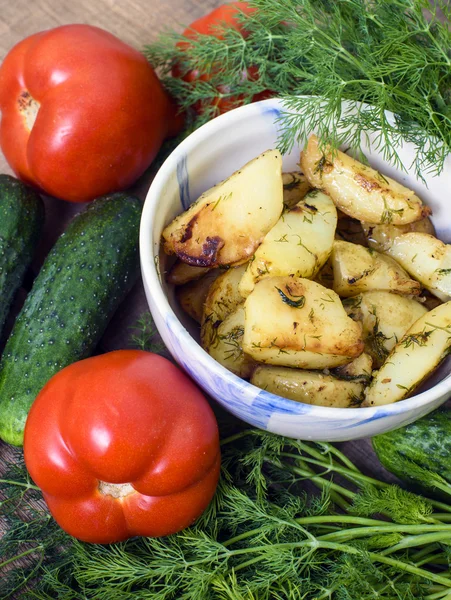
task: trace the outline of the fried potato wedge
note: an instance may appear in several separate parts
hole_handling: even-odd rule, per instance
[[[199,323],[201,323],[204,309],[204,304],[208,294],[208,292],[212,284],[222,273],[222,271],[218,269],[211,269],[202,277],[194,281],[190,281],[183,285],[177,287],[176,292],[176,297],[183,310],[192,318]]]
[[[361,163],[345,153],[337,151],[333,154],[328,151],[324,152],[320,150],[317,137],[312,135],[301,155],[301,168],[312,186],[323,190],[330,195],[337,207],[346,214],[360,221],[372,223],[390,223],[398,225],[413,222],[428,216],[431,212],[413,192],[394,180],[384,176],[370,167]]]
[[[365,352],[373,358],[375,368],[379,368],[383,363],[396,344],[416,321],[428,312],[424,305],[413,299],[394,293],[386,291],[369,291],[357,296],[344,300],[343,305],[349,317],[362,323]]]
[[[277,365],[313,369],[320,369],[338,366],[349,362],[363,352],[363,342],[361,338],[361,325],[355,322],[347,316],[339,298],[335,293],[310,280],[292,277],[272,277],[259,281],[245,302],[245,324],[243,340],[243,350],[259,362]]]
[[[213,282],[208,291],[204,304],[201,326],[201,341],[202,347],[206,348],[210,346],[216,337],[216,331],[221,322],[239,306],[244,300],[239,291],[239,284],[247,265],[241,265],[243,266],[231,268],[225,271]]]
[[[396,238],[405,233],[414,232],[420,232],[429,234],[435,236],[435,229],[429,217],[404,225],[382,224],[377,224],[361,223],[368,246],[380,252],[387,252]]]
[[[372,290],[379,290],[394,291],[401,294],[410,295],[418,295],[421,290],[420,284],[409,277],[402,267],[393,259],[372,249],[336,239],[332,248],[331,260],[334,276],[333,290],[342,297],[348,297]]]
[[[242,341],[244,330],[244,322],[245,316],[243,304],[224,319],[216,329],[214,338],[210,339],[209,345],[205,346],[205,350],[216,360],[222,365],[230,371],[243,378],[248,379],[251,375],[256,365],[255,361],[249,356],[245,354],[242,349]]]
[[[240,283],[240,292],[245,297],[251,292],[257,282],[266,277],[295,275],[296,277],[313,278],[327,260],[331,253],[337,221],[337,211],[330,197],[318,190],[313,190],[291,209],[284,211],[277,223],[268,233],[250,261],[246,271]]]
[[[180,286],[196,280],[204,276],[211,269],[204,267],[196,267],[185,263],[178,259],[177,259],[166,275],[166,281],[170,284]]]
[[[163,231],[164,249],[167,254],[175,254],[184,262],[197,267],[227,266],[245,261],[254,253],[268,231],[275,225],[283,210],[282,159],[278,151],[268,150],[247,164],[228,178],[206,192],[185,212],[174,219]]]
[[[251,378],[251,383],[256,386],[269,392],[285,398],[306,404],[330,407],[343,408],[359,406],[363,400],[364,384],[359,382],[341,380],[321,372],[264,365],[260,365],[254,371]]]
[[[291,208],[304,198],[311,188],[310,184],[305,176],[302,172],[298,171],[299,172],[288,172],[282,174],[283,186],[283,202],[286,208]]]
[[[445,302],[451,299],[451,246],[426,233],[412,232],[397,237],[387,252],[393,258],[409,273],[419,281],[433,294]]]
[[[380,369],[376,374],[370,386],[366,389],[364,406],[375,406],[393,403],[409,396],[439,365],[444,358],[449,354],[451,346],[451,302],[446,302],[427,313],[416,321],[394,348]]]

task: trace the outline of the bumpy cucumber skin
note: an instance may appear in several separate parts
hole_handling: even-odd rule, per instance
[[[0,437],[9,444],[22,445],[24,428],[28,412],[38,393],[52,376],[66,366],[93,353],[113,313],[137,279],[139,271],[138,245],[139,225],[142,206],[139,198],[119,193],[97,199],[83,212],[76,215],[50,252],[27,298],[5,347],[0,366]]]
[[[441,495],[426,487],[421,477],[410,471],[408,465],[412,463],[440,476],[450,483],[450,494],[451,492],[451,410],[443,408],[431,413],[411,424],[396,430],[376,436],[372,439],[373,447],[380,461],[386,469],[404,481],[424,491],[428,491],[430,495]]]
[[[0,174],[0,334],[4,325],[13,299],[21,284],[26,271],[31,261],[44,224],[44,206],[41,198],[32,188],[15,178],[5,174]]]

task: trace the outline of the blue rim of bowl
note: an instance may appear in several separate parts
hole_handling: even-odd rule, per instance
[[[160,240],[153,240],[153,221],[165,183],[176,169],[178,163],[205,139],[218,130],[231,125],[236,126],[239,121],[265,113],[279,113],[282,106],[282,100],[270,99],[237,108],[217,117],[196,130],[180,143],[164,162],[155,177],[147,193],[142,214],[140,230],[140,252],[142,273],[152,291],[154,303],[166,323],[168,316],[174,325],[173,332],[182,339],[188,336],[193,345],[197,360],[207,369],[215,375],[232,383],[255,391],[254,396],[259,396],[259,403],[269,410],[280,409],[284,414],[293,416],[307,413],[314,417],[326,417],[339,420],[356,420],[360,423],[384,417],[393,416],[414,409],[426,406],[437,398],[451,393],[451,379],[450,374],[431,388],[417,395],[394,403],[369,407],[349,408],[326,407],[306,404],[287,399],[263,390],[246,381],[229,371],[210,356],[196,341],[181,323],[172,309],[166,296],[163,291],[158,270],[154,258],[158,253],[160,246]]]

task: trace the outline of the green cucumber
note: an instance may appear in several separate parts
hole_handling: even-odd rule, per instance
[[[451,496],[451,411],[443,407],[407,426],[376,436],[372,439],[373,447],[380,461],[385,468],[415,489],[425,492],[430,496],[442,498]]]
[[[0,438],[9,443],[21,446],[27,414],[38,393],[52,376],[66,366],[93,353],[112,315],[136,280],[139,272],[138,241],[139,225],[142,205],[138,198],[121,193],[117,193],[97,199],[83,212],[76,215],[50,252],[25,302],[5,347],[0,365]]]
[[[21,285],[26,271],[30,264],[44,224],[44,207],[41,197],[30,187],[10,175],[0,174],[0,334],[4,325],[15,294]]]

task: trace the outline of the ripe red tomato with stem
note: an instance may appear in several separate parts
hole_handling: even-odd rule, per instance
[[[2,116],[0,131],[0,144],[7,161],[18,177],[51,195],[74,202],[84,202],[110,192],[126,189],[145,171],[156,155],[165,137],[176,133],[180,125],[175,109],[155,73],[143,55],[111,34],[96,27],[81,24],[63,26],[32,35],[19,43],[9,52],[0,68],[0,109]]]
[[[183,372],[163,357],[145,351],[119,350],[76,362],[57,373],[44,387],[33,404],[26,423],[24,439],[25,462],[32,478],[41,489],[49,510],[63,529],[73,536],[88,542],[107,543],[123,540],[133,536],[165,536],[189,526],[201,515],[213,497],[219,477],[220,463],[219,435],[215,416],[203,394]]]

